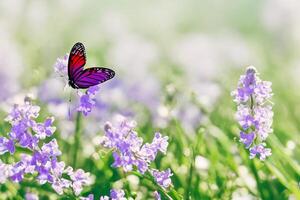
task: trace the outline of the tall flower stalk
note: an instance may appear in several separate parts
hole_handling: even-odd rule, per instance
[[[153,139],[151,143],[144,143],[142,138],[138,136],[138,133],[134,130],[137,125],[135,121],[131,121],[122,116],[117,116],[114,123],[107,122],[104,128],[105,130],[105,135],[102,137],[101,142],[102,146],[113,151],[114,163],[111,165],[116,168],[122,167],[125,172],[135,171],[142,176],[146,177],[151,176],[150,180],[154,180],[156,184],[160,186],[164,191],[169,189],[172,185],[171,177],[173,174],[169,168],[163,171],[160,171],[151,167],[150,165],[155,159],[159,152],[166,154],[167,149],[168,145],[168,136],[162,136],[160,133],[156,132]]]
[[[143,144],[143,140],[134,129],[136,126],[136,122],[127,120],[124,116],[117,116],[114,125],[108,121],[105,126],[105,134],[102,138],[101,144],[106,148],[113,150],[113,154],[114,160],[113,167],[122,167],[125,172],[131,171],[135,168],[142,174],[149,171],[157,181],[158,184],[167,189],[171,184],[170,178],[172,175],[170,169],[160,172],[154,169],[150,168],[150,163],[155,160],[156,157],[159,152],[165,154],[168,146],[168,137],[166,136],[163,137],[159,132],[155,133],[152,143],[147,143]]]
[[[271,149],[266,147],[265,141],[270,133],[273,131],[271,126],[272,126],[273,117],[272,104],[270,100],[273,94],[271,87],[272,83],[267,81],[262,81],[258,76],[257,70],[253,66],[249,66],[246,70],[246,73],[240,77],[237,89],[232,92],[231,94],[237,104],[237,109],[236,118],[240,126],[240,140],[250,152],[250,159],[251,159],[257,156],[262,160],[264,160],[271,155]]]

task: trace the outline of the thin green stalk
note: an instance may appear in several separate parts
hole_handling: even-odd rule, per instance
[[[191,198],[192,186],[193,188],[192,183],[192,182],[194,171],[194,166],[195,156],[194,149],[192,149],[192,159],[190,164],[189,175],[187,179],[186,191],[185,195],[185,199],[189,199]]]
[[[261,185],[261,181],[256,169],[256,167],[254,161],[255,160],[250,160],[249,163],[250,161],[250,166],[252,170],[254,176],[257,184],[257,188],[259,193],[261,197],[261,199],[266,199],[263,192],[263,186]]]
[[[71,165],[75,168],[76,166],[78,155],[79,150],[81,146],[80,142],[81,138],[82,131],[81,128],[81,121],[82,117],[81,112],[78,112],[76,118],[76,124],[75,129],[74,140],[73,157],[73,165]]]
[[[201,142],[202,144],[202,137],[204,133],[205,129],[204,128],[200,128],[198,132],[196,138],[197,136],[196,143],[195,142],[193,146],[192,144],[191,152],[192,150],[191,162],[190,164],[189,175],[187,179],[186,191],[185,195],[185,199],[191,199],[192,195],[192,191],[195,190],[196,190],[193,184],[192,183],[194,175],[195,169],[195,161],[196,153],[200,144]]]

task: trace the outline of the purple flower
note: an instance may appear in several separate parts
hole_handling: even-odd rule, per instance
[[[253,142],[255,137],[255,133],[254,132],[248,133],[242,132],[241,130],[240,135],[240,141],[244,143],[246,148],[249,148],[250,146]]]
[[[92,111],[92,107],[96,104],[95,97],[95,96],[99,89],[99,86],[94,86],[87,89],[85,93],[79,92],[78,93],[78,94],[80,98],[80,104],[78,108],[77,107],[77,111],[81,112],[86,116]]]
[[[32,127],[35,132],[37,137],[40,139],[45,139],[45,138],[50,136],[55,132],[56,128],[57,127],[53,127],[52,125],[54,121],[54,118],[52,117],[47,119],[46,119],[44,123],[36,123],[34,127]]]
[[[125,192],[123,190],[113,189],[110,191],[110,198],[113,200],[126,200],[125,196]]]
[[[234,91],[235,97],[235,101],[238,102],[244,102],[248,101],[250,97],[254,92],[255,85],[257,80],[256,73],[256,69],[251,67],[249,67],[246,72],[246,75],[242,75],[240,78],[239,83],[239,85],[236,91]]]
[[[260,144],[255,146],[254,145],[251,149],[250,147],[250,158],[254,158],[256,155],[259,156],[260,160],[265,160],[266,158],[267,157],[271,155],[272,153],[271,154],[271,149],[269,148],[265,148],[265,144]]]
[[[238,106],[236,116],[238,122],[242,129],[240,133],[240,142],[244,143],[246,148],[250,150],[250,157],[251,159],[255,157],[255,155],[259,155],[261,160],[265,160],[266,157],[271,155],[271,149],[265,149],[264,145],[260,144],[255,146],[253,141],[258,140],[256,143],[265,141],[269,134],[273,131],[271,127],[272,126],[273,116],[272,105],[270,105],[270,98],[273,96],[270,82],[260,80],[257,72],[254,67],[251,66],[246,69],[246,74],[241,76],[238,86],[237,90],[233,91],[232,94],[233,97]]]
[[[156,156],[158,152],[159,151],[165,154],[168,146],[168,138],[167,136],[163,137],[162,136],[160,133],[155,133],[155,136],[151,144],[146,143],[146,144],[143,145],[138,153],[137,153],[139,157],[144,157],[146,161],[150,162],[155,160]]]
[[[162,137],[162,135],[158,132],[154,134],[156,135],[155,136],[152,143],[152,148],[163,153],[164,154],[166,154],[167,149],[168,145],[168,136]]]
[[[90,175],[89,173],[85,173],[82,169],[79,169],[74,172],[73,171],[69,171],[68,174],[73,182],[72,185],[72,187],[74,191],[75,195],[79,195],[81,192],[83,188],[83,186],[91,184]]]
[[[174,174],[171,173],[171,171],[168,167],[168,169],[164,171],[152,170],[152,172],[151,172],[157,183],[161,186],[166,189],[172,184],[171,179],[170,177]]]
[[[50,156],[55,158],[56,157],[61,155],[61,152],[58,147],[58,143],[57,143],[56,139],[51,139],[53,140],[48,143],[44,144],[41,149],[42,150],[41,153],[49,157],[50,157]]]
[[[254,117],[258,123],[257,128],[257,132],[259,137],[264,141],[273,130],[272,128],[273,116],[272,106],[268,105],[263,105],[265,106],[258,106],[255,108],[254,109]]]
[[[123,167],[123,168],[125,172],[131,171],[133,170],[134,158],[135,160],[134,156],[129,153],[124,152],[121,156],[116,152],[114,152],[113,155],[114,159],[114,163],[111,165],[116,168],[119,167]],[[148,166],[147,167],[148,169]]]
[[[62,195],[64,191],[62,191],[66,188],[69,188],[71,184],[71,181],[68,180],[63,178],[58,178],[54,180],[52,184],[52,188],[60,195]]]
[[[13,154],[15,151],[15,146],[13,140],[5,138],[6,137],[0,137],[0,155],[6,153],[6,152],[10,152],[10,154]]]
[[[21,161],[13,165],[12,171],[12,175],[10,176],[11,180],[15,182],[19,182],[23,180],[24,174],[25,174],[26,164],[25,164]]]
[[[55,72],[59,74],[59,75],[63,77],[67,77],[67,68],[69,55],[67,54],[61,58],[57,58],[55,65],[54,63],[54,68]]]
[[[256,86],[254,90],[254,95],[257,103],[262,104],[267,100],[271,98],[273,94],[272,93],[272,88],[271,90],[272,83],[267,81],[260,81]]]
[[[257,120],[251,115],[251,110],[248,106],[240,105],[238,106],[238,110],[236,114],[236,118],[243,130],[246,130],[252,127],[256,127],[258,124]]]
[[[39,173],[37,178],[40,184],[43,184],[47,182],[52,183],[52,185],[56,191],[61,191],[56,189],[57,185],[57,183],[61,180],[57,180],[62,176],[62,173],[64,169],[65,164],[62,162],[57,162],[57,157],[62,154],[58,148],[58,145],[55,139],[43,145],[40,151],[35,151],[32,157],[31,162],[30,164],[34,166],[35,171]]]

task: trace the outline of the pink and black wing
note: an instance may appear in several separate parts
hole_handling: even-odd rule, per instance
[[[106,68],[96,67],[84,69],[84,65],[86,64],[86,54],[84,45],[82,43],[78,42],[72,48],[69,57],[68,66],[68,70],[69,82],[70,86],[76,89],[85,89],[95,85],[97,85],[106,81],[114,77],[115,73],[113,70]]]
[[[86,54],[84,45],[82,43],[78,42],[72,48],[70,52],[68,63],[68,71],[69,81],[73,81],[77,79],[79,75],[80,74],[82,73],[84,65],[86,64]]]
[[[74,82],[77,87],[77,88],[84,89],[97,85],[106,81],[113,78],[115,74],[116,73],[112,70],[107,68],[97,67],[91,67],[93,68],[89,68],[85,69],[76,76],[76,79],[74,79]]]

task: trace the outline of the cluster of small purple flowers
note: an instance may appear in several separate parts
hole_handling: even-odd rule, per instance
[[[152,168],[151,173],[155,179],[158,184],[164,188],[168,188],[172,183],[170,178],[172,175],[171,171],[172,170],[168,169],[164,171],[159,171],[155,169],[153,169]]]
[[[52,135],[56,129],[53,125],[54,117],[47,118],[43,123],[35,122],[39,114],[40,107],[32,105],[29,101],[25,101],[24,105],[15,105],[14,107],[6,119],[12,127],[7,137],[0,137],[0,156],[8,151],[11,155],[15,153],[15,146],[29,150],[31,153],[26,154],[24,153],[20,155],[20,160],[16,162],[8,164],[3,164],[0,158],[0,183],[4,183],[8,178],[15,182],[21,182],[26,174],[30,174],[35,177],[37,175],[36,179],[41,184],[50,183],[55,191],[59,194],[63,194],[64,190],[71,187],[76,195],[79,195],[82,190],[83,186],[91,184],[89,174],[80,169],[75,171],[70,167],[65,168],[65,163],[62,161],[58,162],[58,158],[61,154],[56,139],[52,139],[49,143],[44,143],[43,140],[47,137],[53,136]],[[63,178],[63,174],[67,174],[70,179]]]
[[[99,88],[98,84],[97,86],[94,86],[87,89],[84,93],[78,90],[77,95],[78,93],[79,99],[79,105],[78,105],[76,110],[83,113],[86,117],[92,110],[92,108],[95,104],[95,96],[99,89]],[[54,67],[55,72],[57,73],[66,80],[68,80],[67,69],[69,55],[67,54],[61,58],[59,58],[57,59],[55,64]]]
[[[233,91],[232,94],[233,97],[238,106],[237,110],[236,117],[241,127],[240,138],[240,142],[244,143],[245,147],[250,150],[250,157],[251,159],[259,155],[260,160],[264,160],[271,155],[271,149],[266,147],[265,141],[269,134],[273,131],[271,127],[272,126],[273,116],[272,105],[269,99],[273,96],[271,87],[272,83],[267,81],[263,81],[259,79],[258,74],[256,70],[252,65],[246,69],[246,74],[241,76],[239,81],[237,90]]]
[[[125,172],[132,171],[134,166],[136,167],[139,172],[143,174],[148,171],[152,174],[158,184],[164,188],[168,188],[172,183],[170,178],[172,174],[170,169],[160,172],[157,170],[150,168],[150,163],[156,159],[158,152],[165,154],[168,146],[168,136],[163,137],[160,133],[156,133],[152,142],[143,144],[143,140],[134,129],[136,126],[136,121],[129,121],[121,115],[116,118],[116,123],[114,126],[109,122],[106,123],[105,128],[105,134],[102,138],[101,143],[105,148],[113,149],[113,154],[114,160],[113,167],[122,167]]]

